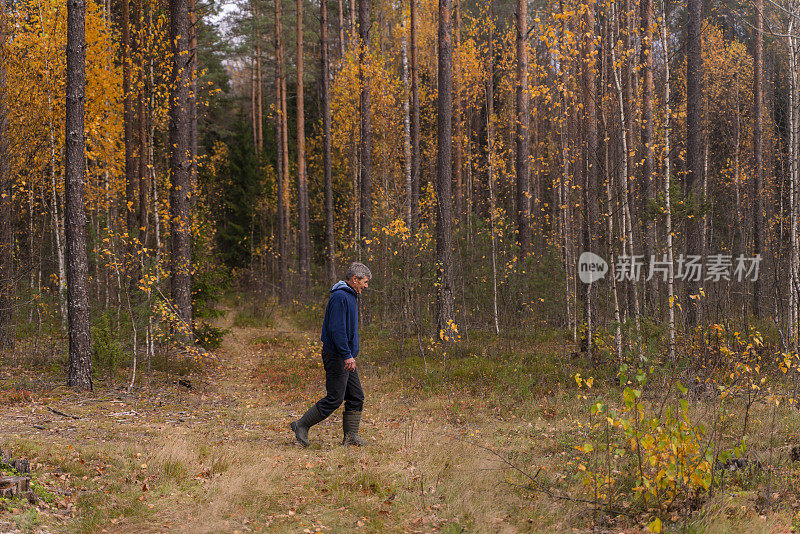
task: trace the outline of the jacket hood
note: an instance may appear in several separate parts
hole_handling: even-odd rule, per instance
[[[339,290],[345,290],[358,297],[357,293],[344,281],[339,281],[330,289],[330,293]]]

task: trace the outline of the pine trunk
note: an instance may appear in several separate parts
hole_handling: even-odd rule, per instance
[[[455,221],[457,225],[463,216],[464,208],[463,165],[463,124],[462,85],[463,75],[461,62],[455,58],[453,65],[456,72],[456,82],[454,110],[455,115],[454,119],[455,141],[454,167],[455,179],[454,185],[455,189],[454,193],[455,209]],[[461,21],[461,5],[463,0],[456,0],[455,13],[454,44],[455,42],[455,57],[458,58],[458,51],[460,47]]]
[[[143,0],[137,0],[137,14],[138,18],[137,25],[138,32],[137,53],[136,57],[138,74],[137,110],[138,122],[138,164],[137,175],[139,198],[138,229],[136,235],[138,236],[139,246],[144,247],[147,241],[148,216],[147,205],[147,167],[148,169],[146,122],[145,110],[146,90],[144,62],[144,56],[146,48],[146,31],[144,27],[144,13]]]
[[[369,39],[371,20],[370,8],[371,0],[359,0],[358,6],[359,16],[359,22],[358,26],[360,39],[359,72],[361,89],[360,96],[360,217],[360,226],[361,248],[369,258],[369,246],[371,231],[372,195],[372,153],[371,101],[370,78],[363,66],[369,61]]]
[[[332,142],[331,133],[331,112],[330,105],[328,44],[327,29],[327,0],[320,0],[321,22],[320,44],[321,56],[322,98],[323,130],[323,162],[325,181],[325,203],[327,250],[327,262],[328,278],[332,285],[336,281],[336,260],[333,193],[331,149]]]
[[[451,0],[439,0],[439,15],[438,38],[439,49],[438,60],[437,140],[437,202],[436,247],[438,270],[437,323],[439,332],[449,336],[453,336],[451,326],[454,315],[454,292],[452,276],[453,261],[452,242],[452,201],[451,197],[452,183],[452,79]]]
[[[528,111],[529,98],[528,93],[528,86],[527,19],[527,0],[517,0],[516,27],[516,85],[515,92],[516,100],[515,147],[516,193],[517,212],[518,242],[520,246],[521,257],[525,258],[530,253],[530,212],[529,191],[530,187],[529,166],[529,127],[530,119]]]
[[[286,100],[284,95],[285,87],[283,38],[282,33],[282,0],[275,0],[275,39],[276,61],[276,138],[277,172],[277,196],[278,242],[278,263],[279,299],[281,303],[285,303],[288,298],[287,286],[288,282],[288,242],[287,238],[288,228],[288,197],[285,193],[288,189],[288,178],[284,171],[288,161],[288,155],[285,151],[289,141],[285,138],[284,124],[286,120]]]
[[[170,197],[171,268],[171,297],[178,315],[179,324],[175,326],[187,340],[191,338],[192,316],[191,289],[191,221],[188,196],[191,188],[191,162],[189,157],[191,152],[191,120],[190,87],[191,57],[189,52],[190,36],[189,31],[188,0],[170,0],[170,36],[173,55],[172,76],[172,92],[170,100],[169,151],[171,180]]]
[[[702,187],[702,73],[702,41],[701,37],[702,13],[702,0],[687,0],[687,27],[686,56],[687,64],[686,167],[685,178],[686,204],[689,214],[693,216],[687,221],[686,255],[691,256],[701,254],[703,222],[701,206],[703,202]],[[687,298],[686,319],[689,326],[695,326],[701,319],[701,298]],[[688,295],[698,295],[700,284],[695,281],[688,281],[686,286]]]
[[[68,387],[92,391],[90,315],[88,292],[88,266],[86,246],[86,217],[84,203],[85,135],[84,116],[85,88],[85,51],[86,47],[85,28],[86,0],[69,0],[67,8],[66,84],[65,155],[65,220],[69,353]]]
[[[299,238],[298,249],[300,280],[300,287],[304,290],[310,286],[310,255],[308,187],[306,168],[305,137],[304,90],[303,0],[297,0],[297,31],[296,35],[297,53],[297,156],[298,204],[298,222]]]
[[[8,149],[8,115],[6,101],[8,92],[7,85],[5,62],[0,62],[0,351],[14,348],[14,334],[13,313],[15,305],[14,270],[14,253],[12,187]],[[4,48],[9,38],[9,30],[5,18],[5,13],[0,13],[3,19],[0,23],[0,47]],[[33,248],[29,252],[32,260]],[[32,283],[30,290],[34,290]]]
[[[343,0],[338,0],[338,18],[339,40],[339,46],[340,62],[343,61],[345,54],[345,24],[344,17]]]

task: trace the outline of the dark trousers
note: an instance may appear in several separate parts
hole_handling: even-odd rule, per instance
[[[321,415],[326,418],[344,402],[346,411],[363,411],[364,395],[357,371],[346,371],[344,367],[344,357],[322,350],[322,356],[326,377],[326,396],[317,402],[316,405]]]

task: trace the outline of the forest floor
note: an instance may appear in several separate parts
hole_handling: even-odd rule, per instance
[[[38,502],[0,501],[0,532],[386,532],[645,532],[646,518],[607,517],[577,499],[583,494],[574,462],[585,408],[575,402],[575,391],[554,387],[523,402],[483,381],[469,388],[443,387],[437,392],[408,379],[401,366],[374,362],[365,350],[358,363],[367,398],[361,432],[370,446],[359,448],[341,446],[341,411],[310,431],[311,448],[301,448],[287,426],[325,392],[316,330],[304,327],[288,313],[274,312],[269,325],[235,327],[235,311],[229,311],[219,324],[230,329],[221,348],[202,357],[187,377],[150,372],[129,394],[121,380],[98,380],[93,394],[76,394],[62,387],[45,388],[46,379],[28,374],[25,388],[0,389],[8,399],[0,404],[0,449],[10,450],[15,457],[30,458]],[[791,513],[759,514],[743,500],[733,501],[691,526],[690,531],[751,532],[790,532]],[[0,384],[19,383],[26,370],[22,360],[0,362]],[[561,498],[531,489],[530,478],[548,482]],[[54,371],[53,385],[64,379]]]

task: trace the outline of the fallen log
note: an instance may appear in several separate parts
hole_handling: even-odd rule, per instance
[[[82,418],[79,416],[72,415],[56,409],[49,406],[47,406],[48,410],[53,413],[59,415],[63,417],[70,418],[76,420],[78,420]]]

